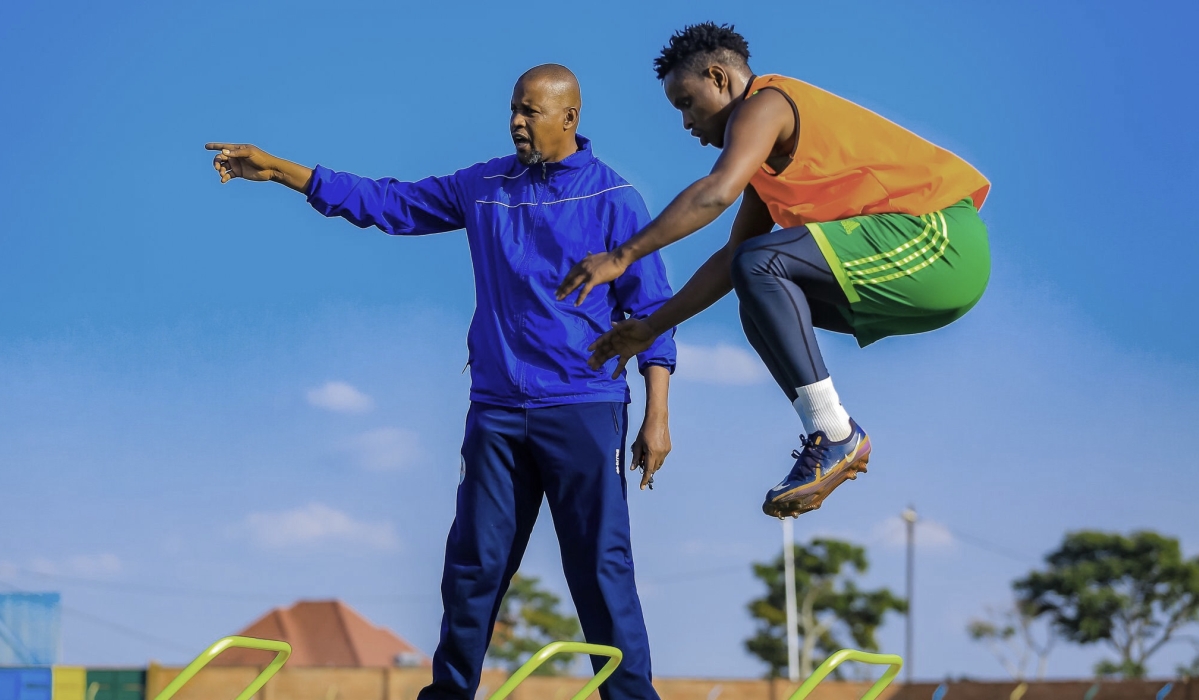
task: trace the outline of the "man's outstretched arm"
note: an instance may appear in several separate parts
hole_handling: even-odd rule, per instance
[[[692,184],[676,197],[646,228],[619,247],[609,252],[592,255],[575,265],[557,289],[557,298],[562,300],[575,290],[582,288],[575,303],[580,305],[593,288],[616,279],[633,262],[708,225],[737,200],[759,168],[769,157],[781,133],[794,123],[794,115],[786,98],[768,89],[741,105],[726,128],[725,147],[710,174]]]
[[[275,181],[301,193],[307,193],[313,173],[311,168],[271,155],[253,145],[243,144],[209,143],[204,146],[209,151],[218,151],[213,161],[214,167],[220,175],[222,184],[226,183],[235,178],[241,178],[253,181]]]
[[[239,178],[255,181],[275,181],[306,195],[309,203],[323,215],[341,217],[362,228],[374,226],[391,235],[421,235],[456,230],[465,225],[456,175],[426,178],[416,182],[404,182],[391,178],[371,179],[318,166],[311,168],[276,157],[250,144],[208,143],[205,149],[218,151],[213,163],[223,183]]]

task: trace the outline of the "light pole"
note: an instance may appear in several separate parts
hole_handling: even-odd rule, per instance
[[[917,520],[917,513],[910,504],[902,513],[902,517],[906,524],[906,598],[908,607],[905,619],[905,647],[904,664],[906,673],[907,683],[912,683],[913,673],[913,632],[912,623],[913,601],[913,580],[915,537],[915,527]]]
[[[785,584],[788,666],[788,672],[789,680],[794,683],[799,681],[799,657],[797,625],[797,599],[795,583],[793,519],[784,517],[783,523],[784,574]]]

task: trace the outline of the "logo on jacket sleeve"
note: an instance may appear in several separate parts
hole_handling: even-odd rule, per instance
[[[460,455],[460,473],[459,484],[461,485],[465,479],[466,471],[466,467],[464,455]]]

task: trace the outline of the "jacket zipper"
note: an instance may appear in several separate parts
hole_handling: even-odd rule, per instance
[[[537,188],[534,184],[534,192],[537,203],[529,238],[517,273],[523,277],[525,273],[525,268],[531,248],[535,239],[538,225],[541,218],[541,202],[544,192],[537,192]],[[522,394],[527,394],[525,363],[520,362],[520,371],[519,384]],[[548,183],[548,168],[546,163],[542,161],[541,166],[543,183]],[[522,312],[520,326],[523,335],[525,329],[525,323],[527,316],[527,312]]]

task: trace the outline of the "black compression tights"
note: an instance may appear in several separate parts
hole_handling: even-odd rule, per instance
[[[732,264],[732,279],[740,304],[740,316],[747,337],[791,402],[797,398],[796,388],[820,381],[829,376],[816,341],[814,327],[845,333],[853,331],[835,307],[849,304],[814,239],[805,226],[779,230],[748,240],[737,249]]]

